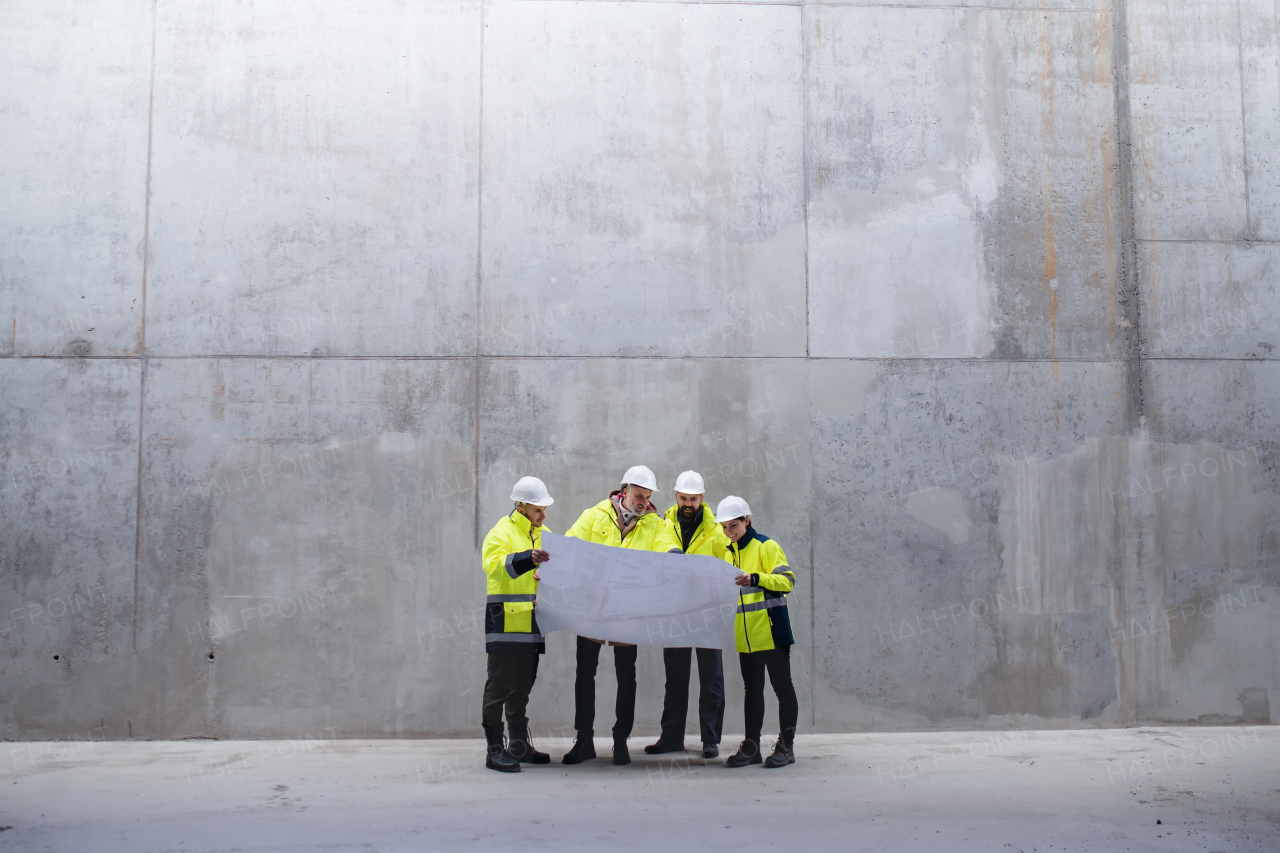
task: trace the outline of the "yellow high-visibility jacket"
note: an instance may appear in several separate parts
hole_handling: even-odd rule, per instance
[[[735,627],[737,651],[747,653],[788,647],[794,643],[785,595],[794,589],[795,575],[788,565],[786,556],[778,543],[749,527],[739,542],[730,544],[725,553],[724,559],[751,576],[752,586],[740,588]]]
[[[565,535],[594,543],[634,549],[662,552],[682,552],[679,539],[672,537],[665,522],[650,505],[650,510],[640,517],[624,539],[619,525],[611,497],[584,511]]]
[[[702,521],[692,537],[685,553],[723,557],[726,547],[730,545],[730,541],[721,528],[714,520],[714,514],[705,500],[702,506]],[[678,546],[683,544],[677,505],[673,505],[666,513],[665,520],[670,534]]]
[[[482,548],[483,568],[487,577],[487,601],[485,617],[486,652],[509,651],[526,648],[532,643],[540,654],[546,649],[534,615],[534,606],[537,587],[531,550],[541,549],[541,534],[547,527],[534,528],[529,520],[519,512],[513,511],[497,523],[485,537]]]

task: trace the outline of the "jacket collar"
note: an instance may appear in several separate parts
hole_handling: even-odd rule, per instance
[[[532,524],[529,519],[517,511],[513,509],[508,517],[511,521],[520,531],[526,535],[530,535],[533,529]]]
[[[745,550],[753,541],[757,541],[761,542],[768,541],[769,538],[757,532],[753,526],[749,526],[746,532],[740,540],[736,543],[731,542],[728,547],[731,551],[736,547],[739,552]]]

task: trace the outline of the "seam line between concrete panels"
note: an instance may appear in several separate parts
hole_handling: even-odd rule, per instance
[[[477,209],[475,307],[475,330],[473,354],[473,483],[480,484],[480,445],[482,350],[482,305],[483,213],[484,101],[484,54],[487,4],[481,0],[479,19],[479,38],[477,92],[478,110],[477,133]],[[480,547],[480,490],[477,486],[474,496],[473,519],[473,538],[475,547]]]
[[[150,249],[150,209],[152,193],[152,162],[154,127],[154,106],[157,28],[158,17],[157,1],[151,2],[151,20],[152,28],[147,115],[147,147],[144,186],[144,223],[138,342],[138,358],[140,362],[136,474],[135,503],[135,544],[134,593],[131,648],[136,653],[141,590],[140,579],[141,548],[143,531],[143,468],[146,382],[148,362],[146,356],[147,290]]]
[[[809,140],[810,122],[809,109],[809,60],[806,35],[808,31],[807,9],[802,5],[800,13],[799,31],[801,46],[800,92],[802,112],[801,143],[802,189],[802,218],[803,222],[805,251],[804,256],[805,314],[805,357],[811,356],[810,325],[810,289],[809,266],[810,248],[809,221],[808,217],[810,197]]]
[[[1145,413],[1143,362],[1144,343],[1141,310],[1141,284],[1137,256],[1137,238],[1132,167],[1132,120],[1130,102],[1131,93],[1127,25],[1127,0],[1113,0],[1112,19],[1114,103],[1116,129],[1117,187],[1120,209],[1117,222],[1120,251],[1119,289],[1117,294],[1123,316],[1131,324],[1121,344],[1127,352],[1130,375],[1127,380],[1130,385],[1126,408],[1127,429],[1131,432],[1140,426]]]
[[[382,356],[361,356],[289,354],[285,355],[234,354],[229,355],[173,356],[146,356],[145,362],[198,360],[323,361],[460,361],[476,362],[488,359],[507,361],[565,361],[605,359],[619,361],[718,361],[722,360],[763,361],[795,361],[959,363],[992,364],[1130,364],[1134,359],[1124,357],[1090,358],[1086,357],[1034,358],[933,357],[801,356],[686,356],[527,355],[443,356],[392,355]],[[1235,357],[1207,355],[1203,356],[1143,356],[1142,360],[1254,362],[1280,361],[1280,357]],[[6,357],[13,360],[61,360],[144,361],[140,356],[108,356],[25,355]]]
[[[939,3],[927,4],[839,2],[811,2],[807,0],[797,0],[793,2],[750,2],[746,0],[506,0],[506,2],[559,2],[583,5],[590,3],[602,5],[607,4],[619,4],[638,5],[643,4],[669,6],[678,5],[700,5],[758,7],[808,7],[819,6],[864,9],[958,11],[1001,11],[1035,13],[1092,13],[1113,11],[1105,7],[1057,7],[974,4],[951,4]]]
[[[1096,13],[1100,12],[1111,13],[1112,9],[1105,7],[1063,7],[1019,6],[957,3],[951,4],[940,3],[928,4],[884,3],[872,4],[834,0],[834,2],[805,2],[806,6],[820,6],[861,9],[956,11],[1000,11],[1034,13]],[[626,3],[632,0],[618,0]],[[676,0],[681,3],[687,0]]]
[[[1280,241],[1244,238],[1210,239],[1182,238],[1135,238],[1134,242],[1139,243],[1201,244],[1212,245],[1241,244],[1249,246],[1269,246],[1280,245]]]
[[[802,212],[804,229],[805,333],[805,359],[811,356],[810,278],[809,269],[810,247],[809,219],[810,189],[810,112],[809,105],[810,57],[807,49],[809,25],[807,6],[801,5],[799,31],[801,49],[800,92],[802,112],[801,143],[802,187]],[[816,597],[811,591],[809,604],[810,672],[810,693],[811,725],[816,729],[817,710],[816,705],[817,692],[814,687],[816,676]],[[810,480],[808,497],[812,503],[815,474],[813,434],[814,411],[811,386],[806,375],[806,397],[810,422],[809,456]],[[809,518],[809,571],[811,579],[811,589],[816,589],[818,581],[815,555],[816,517],[810,505]],[[816,73],[813,79],[817,85]]]
[[[685,5],[705,5],[728,6],[757,7],[799,7],[807,4],[798,1],[792,2],[749,2],[749,0],[507,0],[507,2],[561,2],[582,5],[594,4],[601,5],[640,5],[644,4],[664,6]]]
[[[1137,253],[1137,236],[1132,163],[1132,120],[1130,103],[1131,85],[1127,22],[1127,0],[1114,0],[1112,13],[1113,67],[1118,191],[1120,210],[1116,225],[1119,230],[1120,262],[1118,292],[1123,315],[1131,325],[1123,341],[1129,354],[1125,361],[1125,434],[1132,436],[1142,429],[1145,421],[1144,348],[1141,308],[1141,284]],[[1142,719],[1138,691],[1131,686],[1141,684],[1140,662],[1135,656],[1125,670],[1117,659],[1116,684],[1117,705],[1121,721],[1139,725]],[[1141,591],[1129,590],[1126,582],[1117,585],[1117,606],[1123,613],[1130,596]],[[1134,532],[1137,564],[1142,565],[1144,544],[1143,532],[1140,527]]]

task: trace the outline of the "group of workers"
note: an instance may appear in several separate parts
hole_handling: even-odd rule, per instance
[[[659,489],[653,472],[644,465],[631,467],[608,497],[583,512],[565,535],[594,543],[648,551],[708,555],[723,559],[739,570],[735,633],[745,691],[745,740],[726,763],[730,768],[758,764],[775,769],[793,763],[798,704],[790,672],[790,649],[794,642],[786,601],[796,579],[779,544],[755,530],[747,501],[732,495],[721,500],[714,515],[705,501],[704,479],[695,471],[684,471],[675,482],[675,503],[661,517],[650,499]],[[542,480],[523,476],[512,489],[513,511],[494,526],[483,542],[482,558],[488,586],[485,625],[487,679],[482,702],[482,721],[487,743],[486,767],[503,772],[519,772],[521,763],[548,764],[551,757],[533,747],[525,711],[545,646],[535,615],[539,565],[551,559],[540,543],[547,510],[554,502]],[[649,754],[683,752],[693,648],[664,648],[665,689],[660,738],[644,750]],[[595,680],[603,640],[579,636],[576,641],[575,742],[562,763],[574,765],[594,758]],[[718,755],[725,705],[722,650],[697,648],[702,758],[711,759]],[[617,682],[613,736],[613,764],[631,764],[627,742],[634,724],[637,646],[611,642]],[[779,702],[780,735],[770,756],[763,758],[760,742],[765,710],[764,689],[766,672]],[[504,710],[509,736],[504,739]]]

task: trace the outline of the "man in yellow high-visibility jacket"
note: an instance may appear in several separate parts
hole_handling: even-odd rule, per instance
[[[633,549],[679,553],[681,549],[650,502],[650,497],[658,489],[653,471],[644,466],[633,466],[623,477],[620,488],[598,504],[584,511],[565,535],[594,543]],[[572,765],[594,758],[595,679],[602,641],[578,636],[576,649],[577,667],[575,686],[575,745],[563,758],[563,764]],[[619,765],[630,764],[630,756],[626,742],[633,728],[635,703],[637,646],[612,643],[618,685],[615,708],[613,763]]]
[[[714,515],[705,501],[705,482],[697,471],[684,471],[677,478],[675,489],[676,503],[666,513],[667,528],[686,553],[723,558],[730,542],[714,519]],[[689,701],[689,686],[693,648],[663,648],[665,685],[660,737],[657,742],[645,747],[646,754],[684,752],[684,734]],[[719,753],[725,704],[722,650],[717,648],[697,648],[696,653],[700,686],[698,707],[703,759],[715,758]]]
[[[794,642],[785,596],[794,589],[795,576],[782,549],[777,542],[757,532],[752,525],[751,510],[744,499],[730,495],[720,502],[715,519],[731,542],[724,557],[742,572],[735,580],[740,590],[735,626],[736,642],[744,684],[745,738],[738,751],[726,761],[727,766],[737,767],[762,763],[760,739],[765,710],[764,687],[766,670],[779,703],[780,736],[772,754],[763,763],[772,769],[795,762],[794,739],[798,718],[798,703],[790,672],[790,649]]]
[[[546,650],[534,613],[539,564],[549,561],[549,555],[540,547],[546,508],[554,502],[540,478],[524,477],[516,483],[511,496],[516,509],[500,520],[485,537],[481,555],[487,580],[485,631],[488,672],[482,703],[482,723],[487,743],[486,767],[504,772],[519,772],[521,763],[549,764],[550,756],[535,750],[530,740],[526,707],[537,673],[539,656]],[[502,717],[505,709],[510,736],[509,748],[504,746]]]

